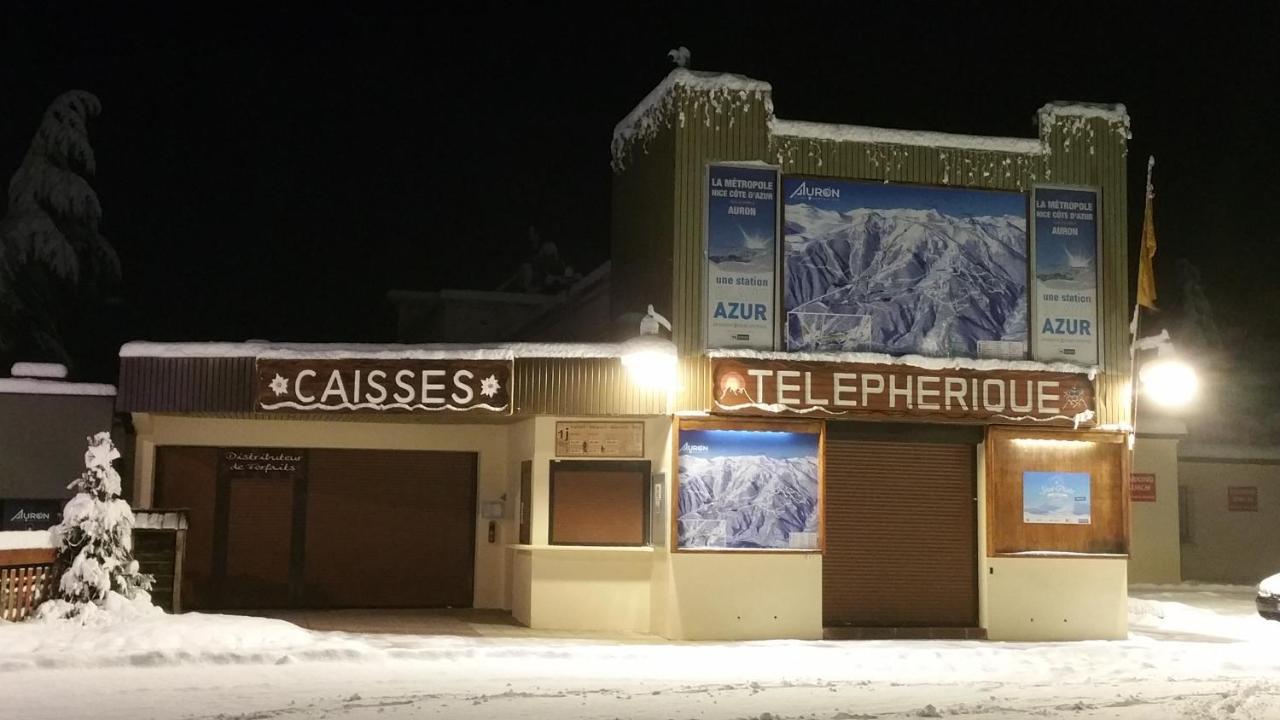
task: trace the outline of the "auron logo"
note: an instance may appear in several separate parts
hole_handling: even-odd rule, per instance
[[[802,181],[792,192],[787,199],[803,198],[807,199],[818,198],[836,199],[840,198],[840,190],[837,188],[816,186],[812,187],[808,185],[807,181]]]
[[[684,454],[699,453],[704,453],[709,451],[709,446],[692,444],[685,442],[680,448],[680,453]]]
[[[51,513],[47,512],[28,512],[20,508],[14,516],[10,518],[10,521],[17,522],[46,521],[51,519]]]

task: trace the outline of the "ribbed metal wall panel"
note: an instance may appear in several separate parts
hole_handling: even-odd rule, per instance
[[[242,412],[252,410],[255,379],[255,363],[252,357],[194,358],[142,357],[125,357],[120,359],[120,373],[117,398],[117,409],[123,411],[158,412]]]
[[[656,415],[670,412],[667,393],[644,391],[638,388],[617,358],[522,358],[515,361],[512,386],[516,415],[567,415],[590,416],[632,415]]]

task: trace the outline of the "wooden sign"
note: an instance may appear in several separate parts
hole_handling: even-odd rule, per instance
[[[1130,498],[1131,502],[1157,502],[1156,487],[1156,475],[1148,473],[1134,473],[1130,475]]]
[[[256,361],[257,379],[255,408],[268,412],[397,412],[420,413],[442,412],[511,413],[510,383],[512,372],[512,362],[489,360],[347,359],[313,360],[260,358]]]
[[[217,472],[220,477],[292,480],[306,478],[307,454],[306,449],[284,448],[221,448],[219,451]]]
[[[563,421],[556,423],[556,455],[560,457],[614,457],[621,458],[644,457],[644,423],[640,421],[612,422],[608,421],[586,422]]]
[[[712,411],[720,414],[766,416],[847,417],[872,416],[964,421],[1033,422],[1040,424],[1093,424],[1096,408],[1094,387],[1087,375],[1062,372],[945,369],[933,370],[903,365],[787,361],[719,358],[712,362]]]
[[[1258,486],[1228,486],[1227,491],[1229,512],[1258,512]]]

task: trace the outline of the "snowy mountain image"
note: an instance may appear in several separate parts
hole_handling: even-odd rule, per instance
[[[680,463],[678,531],[680,547],[775,548],[816,548],[818,529],[818,470],[816,457],[775,458],[764,455],[700,457],[681,454]]]
[[[827,182],[841,192],[834,198],[806,198],[785,205],[785,300],[788,349],[806,351],[866,351],[939,356],[978,355],[982,341],[1027,342],[1027,229],[1024,200],[1017,194]],[[784,187],[784,198],[794,193],[790,184]]]
[[[1052,249],[1058,252],[1051,254],[1041,247],[1042,255],[1037,257],[1036,277],[1045,287],[1056,290],[1067,290],[1082,291],[1095,289],[1097,284],[1097,269],[1095,265],[1095,256],[1091,248],[1085,248],[1073,253],[1067,245]]]

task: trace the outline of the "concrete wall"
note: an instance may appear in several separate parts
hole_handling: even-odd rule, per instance
[[[1179,536],[1178,495],[1179,476],[1178,459],[1178,440],[1174,438],[1155,438],[1139,437],[1135,445],[1132,473],[1154,473],[1156,480],[1156,502],[1131,502],[1131,517],[1129,580],[1135,583],[1176,583],[1181,581],[1181,560]]]
[[[1280,460],[1245,461],[1228,459],[1199,459],[1184,457],[1179,462],[1179,483],[1188,488],[1190,539],[1181,548],[1181,570],[1183,580],[1210,582],[1252,584],[1280,570]],[[1228,510],[1227,490],[1228,486],[1257,486],[1258,512],[1232,512]]]
[[[1127,637],[1127,564],[1125,558],[1063,557],[993,557],[986,559],[988,570],[984,572],[988,587],[986,612],[988,637],[993,640],[1039,641],[1046,640],[1088,640],[1123,639]]]
[[[495,500],[507,492],[508,508],[494,543],[488,542],[488,521],[476,517],[474,606],[480,608],[505,608],[508,602],[506,552],[502,538],[516,538],[517,528],[511,500],[518,494],[512,490],[508,450],[509,425],[307,421],[252,419],[229,419],[185,416],[136,414],[137,446],[135,469],[135,506],[149,507],[152,496],[156,446],[169,445],[277,447],[460,451],[478,453],[477,502]]]
[[[71,496],[66,486],[83,472],[87,437],[95,433],[112,429],[114,397],[61,395],[43,395],[0,393],[0,498],[65,498]]]

